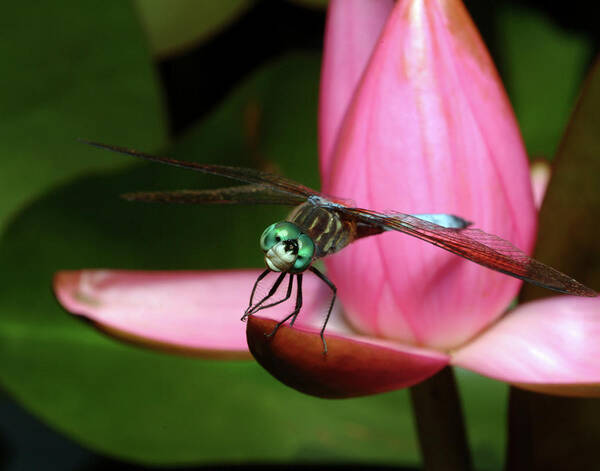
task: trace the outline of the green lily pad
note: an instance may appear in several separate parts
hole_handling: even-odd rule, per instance
[[[505,83],[517,116],[529,155],[533,158],[550,158],[554,155],[566,125],[592,52],[592,40],[584,34],[564,30],[539,11],[512,3],[501,3],[497,9],[498,13],[496,17],[498,40],[499,65],[504,74]]]
[[[285,214],[280,207],[188,207],[136,204],[122,201],[116,196],[126,191],[214,187],[230,183],[222,179],[143,162],[127,169],[87,177],[51,191],[25,209],[11,223],[0,242],[0,313],[0,378],[7,391],[48,424],[91,449],[128,460],[152,464],[170,464],[232,462],[353,462],[418,464],[419,456],[407,391],[342,401],[329,401],[306,396],[283,386],[253,362],[203,360],[173,356],[118,343],[61,310],[49,290],[52,275],[56,270],[95,267],[146,269],[200,269],[262,266],[256,240],[266,225]],[[291,55],[261,70],[224,103],[220,109],[183,139],[169,154],[176,158],[275,169],[310,186],[318,187],[316,151],[316,116],[320,58],[314,55]],[[503,399],[504,386],[469,374],[461,374],[461,389],[474,392],[481,400],[466,403],[469,423],[487,424],[489,436],[471,436],[476,458],[489,462],[502,454],[496,444],[504,434],[493,413]],[[102,161],[131,162],[131,158],[83,147],[81,156]]]
[[[33,7],[19,2],[10,2],[3,5],[0,26],[2,33],[0,52],[3,62],[0,96],[0,179],[0,230],[4,228],[7,218],[36,195],[85,171],[122,166],[127,162],[84,156],[75,138],[81,137],[106,139],[133,144],[142,143],[153,149],[165,142],[165,131],[155,76],[135,14],[129,2],[110,2],[101,5],[69,0],[65,2],[43,2]]]
[[[184,50],[192,45],[209,37],[223,27],[243,13],[253,3],[249,0],[222,0],[218,1],[172,0],[167,2],[160,0],[134,0],[147,33],[152,51],[156,56],[163,56]]]

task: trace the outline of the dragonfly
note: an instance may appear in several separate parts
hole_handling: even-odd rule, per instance
[[[282,303],[290,299],[295,278],[297,287],[295,306],[291,313],[275,324],[274,330],[266,335],[272,337],[284,323],[294,324],[302,307],[302,278],[306,271],[312,272],[328,286],[333,295],[320,331],[324,355],[328,352],[324,334],[336,300],[337,290],[333,282],[313,264],[316,260],[335,254],[356,240],[388,231],[397,231],[417,238],[490,269],[560,293],[579,296],[595,297],[598,293],[569,276],[527,255],[508,241],[473,227],[471,222],[452,214],[424,214],[384,213],[352,206],[343,200],[330,197],[294,181],[275,174],[249,168],[181,161],[166,157],[155,156],[128,148],[89,141],[82,141],[92,146],[154,162],[233,179],[246,184],[218,189],[136,192],[123,195],[125,199],[132,201],[195,204],[257,204],[286,205],[295,207],[284,221],[275,222],[266,228],[260,237],[260,246],[264,254],[266,268],[258,277],[252,289],[249,304],[241,320],[260,311]],[[255,301],[256,290],[262,280],[272,271],[279,274],[267,294]],[[287,275],[289,277],[285,296],[275,302],[273,298]]]

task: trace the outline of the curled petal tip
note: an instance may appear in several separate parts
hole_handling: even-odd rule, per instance
[[[64,309],[72,313],[80,315],[84,315],[87,308],[94,308],[98,307],[98,300],[84,295],[84,294],[79,288],[81,284],[82,271],[76,271],[64,270],[55,273],[53,277],[52,286],[54,294],[61,305]]]
[[[277,324],[273,320],[252,316],[248,321],[246,334],[250,351],[258,362],[276,378],[285,384],[303,393],[324,398],[345,398],[362,396],[409,387],[431,376],[448,364],[448,358],[442,354],[414,349],[402,349],[354,338],[331,335],[326,335],[328,350],[325,355],[319,332],[281,326],[275,335],[268,337]]]

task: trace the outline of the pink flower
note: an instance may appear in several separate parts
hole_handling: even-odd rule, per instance
[[[598,395],[600,391],[599,333],[600,329],[600,300],[562,296],[523,305],[500,319],[522,282],[484,268],[403,234],[391,232],[360,240],[325,261],[328,275],[338,288],[336,312],[326,331],[329,353],[324,356],[318,331],[332,294],[317,277],[305,276],[303,309],[294,328],[282,327],[272,339],[264,336],[291,307],[280,305],[250,318],[245,332],[239,320],[259,271],[183,272],[138,272],[95,270],[57,273],[54,284],[57,297],[67,310],[93,320],[99,327],[121,337],[190,354],[227,357],[248,355],[248,345],[255,358],[278,379],[301,391],[325,397],[357,396],[412,386],[451,363],[529,389],[567,395]],[[536,215],[526,155],[512,111],[492,61],[460,0],[377,0],[333,0],[329,8],[320,103],[320,157],[324,193],[352,199],[359,206],[381,211],[399,210],[405,213],[453,213],[475,222],[477,226],[530,252],[535,236]]]
[[[530,170],[532,186],[536,208],[539,210],[541,208],[548,184],[550,180],[551,173],[551,169],[548,161],[543,160],[533,161]]]

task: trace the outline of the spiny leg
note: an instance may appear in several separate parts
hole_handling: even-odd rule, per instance
[[[249,315],[257,308],[274,295],[277,290],[285,277],[285,273],[281,273],[278,277],[266,296],[265,296],[257,303],[253,307],[252,305],[247,308],[244,315],[241,320],[243,320]],[[264,276],[264,271],[259,277],[260,278]],[[266,270],[269,271],[271,270]],[[259,281],[261,280],[256,280]]]
[[[288,318],[291,317],[290,328],[294,324],[296,320],[300,310],[300,308],[302,305],[302,274],[300,273],[301,274],[297,274],[297,294],[296,307],[294,311]]]
[[[296,305],[294,311],[279,322],[275,326],[272,332],[268,334],[264,334],[268,337],[272,337],[276,333],[280,326],[284,324],[288,320],[292,317],[292,321],[290,325],[294,325],[293,324],[301,308],[302,304],[302,274],[300,273],[296,275],[297,279],[297,286]]]
[[[259,275],[254,285],[252,290],[248,307],[246,310],[246,312],[252,307],[254,295],[258,285],[261,280],[264,279],[267,274],[272,270],[268,269],[267,269]]]
[[[333,295],[324,323],[320,332],[321,339],[324,347],[323,354],[327,354],[327,346],[326,342],[324,338],[324,333],[325,329],[330,317],[336,298],[337,293],[337,289],[335,285],[321,272],[316,268],[311,266],[310,270],[314,273],[323,281],[327,284],[332,291]]]
[[[293,274],[290,274],[290,276],[286,294],[286,296],[280,300],[270,304],[253,308],[254,309],[250,309],[249,315],[255,314],[258,311],[272,307],[282,303],[286,301],[290,298],[293,284]]]
[[[279,276],[271,288],[266,296],[253,307],[249,307],[245,312],[241,319],[241,320],[245,320],[256,308],[260,306],[275,293],[283,280],[286,274],[287,273],[283,272]],[[259,277],[264,274],[264,271]]]

